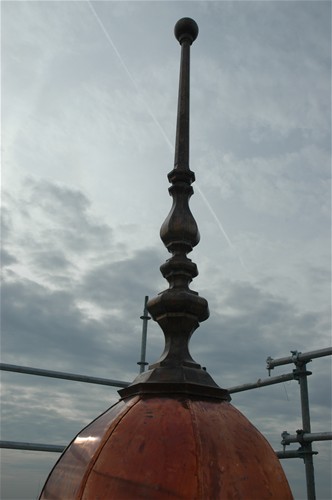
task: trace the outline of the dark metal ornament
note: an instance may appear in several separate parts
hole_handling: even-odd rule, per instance
[[[173,199],[172,207],[160,230],[161,239],[172,256],[160,268],[162,274],[169,284],[169,288],[150,300],[147,305],[148,310],[154,320],[158,322],[165,335],[165,348],[159,360],[150,366],[148,371],[137,377],[129,387],[119,391],[122,398],[133,394],[156,393],[183,393],[230,400],[228,393],[219,387],[202,367],[192,359],[188,347],[190,338],[201,322],[209,317],[208,302],[194,291],[189,288],[189,284],[198,274],[197,266],[187,256],[199,242],[200,237],[197,225],[189,207],[189,200],[193,192],[192,184],[196,177],[189,167],[189,122],[190,100],[190,47],[198,34],[198,26],[191,18],[183,18],[176,23],[174,32],[181,46],[181,55],[174,168],[168,175],[171,185],[169,192]]]

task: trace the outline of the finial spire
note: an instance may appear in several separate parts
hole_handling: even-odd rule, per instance
[[[189,170],[189,123],[190,101],[190,46],[197,37],[199,29],[195,21],[189,18],[182,18],[175,24],[174,33],[181,46],[181,57],[180,70],[177,119],[176,141],[175,152],[174,169]],[[195,179],[193,173],[191,174],[192,183]]]
[[[124,397],[139,393],[183,393],[230,400],[228,393],[217,385],[206,371],[190,356],[188,344],[192,335],[202,321],[209,317],[208,302],[194,291],[189,288],[189,284],[198,274],[197,266],[187,256],[198,243],[200,238],[197,225],[189,207],[189,200],[193,192],[192,184],[196,177],[189,167],[189,112],[190,78],[190,47],[198,34],[198,27],[195,21],[189,18],[183,18],[176,23],[174,32],[181,46],[181,54],[175,156],[174,169],[167,175],[171,185],[169,192],[173,199],[172,207],[160,230],[161,239],[172,256],[160,268],[162,274],[169,283],[169,288],[148,302],[147,308],[153,319],[158,322],[165,335],[165,347],[160,359],[149,367],[148,371],[138,376],[130,386],[118,392]]]

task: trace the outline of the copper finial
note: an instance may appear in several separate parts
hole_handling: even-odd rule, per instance
[[[197,266],[187,256],[198,243],[200,238],[197,225],[189,207],[189,200],[193,192],[192,184],[196,177],[189,167],[189,119],[190,47],[198,34],[198,27],[195,21],[189,18],[183,18],[176,23],[174,32],[181,46],[181,56],[174,169],[167,176],[172,185],[169,189],[173,204],[169,214],[162,225],[160,232],[161,239],[172,256],[159,269],[169,283],[169,288],[148,302],[147,307],[150,314],[163,330],[165,337],[165,348],[159,360],[150,366],[148,371],[138,376],[130,387],[119,391],[122,398],[137,393],[145,393],[174,392],[217,397],[223,399],[229,399],[227,392],[219,388],[207,372],[191,358],[188,346],[192,334],[209,315],[208,302],[189,287],[190,282],[198,275]]]
[[[208,303],[189,288],[189,283],[197,274],[196,266],[186,256],[198,242],[198,229],[187,204],[192,192],[193,174],[181,159],[169,175],[173,206],[161,230],[163,241],[173,256],[160,268],[170,287],[148,303],[149,312],[162,328],[167,339],[162,357],[128,387],[119,391],[122,399],[84,428],[68,446],[48,477],[40,497],[41,500],[79,500],[99,498],[113,500],[152,499],[249,499],[292,500],[292,495],[277,456],[267,441],[249,421],[230,404],[226,403],[229,394],[217,386],[212,379],[191,357],[188,350],[189,339],[199,323],[208,317]],[[181,102],[181,95],[187,103],[189,96],[189,46],[197,35],[194,21],[185,19],[176,25],[176,34],[182,46],[179,116],[185,115],[184,126],[178,134],[177,159],[185,158],[188,144],[189,105],[185,114]]]

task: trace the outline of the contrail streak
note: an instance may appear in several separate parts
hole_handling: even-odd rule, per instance
[[[196,181],[195,186],[195,187],[198,192],[202,198],[206,206],[210,212],[220,230],[228,244],[237,257],[243,269],[247,272],[249,272],[248,271],[241,257],[237,251],[229,237],[215,212],[207,199],[197,183]]]
[[[157,126],[169,147],[172,152],[173,152],[174,147],[172,143],[169,139],[164,130],[146,101],[142,97],[141,91],[136,81],[124,61],[105,26],[93,6],[90,0],[86,0],[87,3],[92,13],[105,36],[115,53],[122,67],[135,88],[139,97],[144,105],[153,121]],[[195,183],[196,188],[202,199],[212,216],[230,248],[236,255],[243,269],[247,272],[247,270],[240,256],[236,250],[216,213],[215,212],[205,196],[199,186]]]
[[[159,122],[156,118],[153,112],[146,101],[142,97],[140,89],[137,83],[129,70],[122,57],[109,34],[103,23],[89,0],[86,0],[96,20],[104,34],[106,38],[112,47],[122,67],[127,75],[134,86],[136,90],[139,97],[146,108],[150,116],[159,129],[170,148],[173,149],[173,146]]]

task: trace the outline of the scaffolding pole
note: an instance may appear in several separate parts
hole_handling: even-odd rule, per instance
[[[301,409],[303,433],[311,433],[310,411],[309,406],[309,402],[308,385],[307,376],[312,373],[307,371],[305,362],[296,362],[297,369],[295,370],[300,386]],[[316,500],[315,485],[315,481],[312,448],[312,443],[311,442],[303,442],[302,446],[303,450],[307,452],[304,456],[304,461],[306,476],[307,494],[308,500]]]
[[[0,440],[0,448],[5,449],[11,449],[16,450],[46,452],[58,453],[62,453],[66,449],[67,445],[59,445],[40,443],[35,443],[11,441]],[[306,452],[300,449],[299,450],[281,451],[274,452],[279,459],[296,458],[304,458]],[[319,452],[312,452],[313,454],[317,454]]]
[[[41,443],[15,442],[17,441],[6,441],[0,440],[0,448],[7,449],[37,451],[52,452],[61,453],[65,450],[66,446],[64,445],[45,444]]]
[[[332,347],[302,353],[297,351],[291,351],[291,356],[275,359],[268,357],[266,361],[269,374],[274,367],[294,363],[296,368],[293,372],[294,378],[298,380],[300,387],[301,413],[302,415],[302,429],[297,431],[296,435],[292,436],[286,431],[282,433],[282,443],[284,447],[283,452],[277,452],[278,458],[289,458],[298,457],[303,458],[305,467],[307,495],[308,500],[316,500],[313,455],[318,453],[312,450],[312,442],[318,440],[324,440],[331,439],[331,433],[321,433],[311,434],[311,427],[309,403],[308,382],[307,377],[312,374],[307,369],[307,363],[316,358],[327,356],[332,354]],[[301,446],[299,450],[285,451],[285,446],[292,442],[300,442]]]
[[[309,433],[305,433],[301,430],[295,434],[291,435],[286,431],[282,433],[282,439],[281,444],[285,446],[291,443],[297,442],[300,443],[318,441],[332,440],[332,432]]]
[[[266,386],[272,385],[296,379],[295,378],[294,372],[274,377],[270,377],[266,379],[258,379],[257,382],[239,385],[240,386],[236,386],[226,389],[231,394],[245,391]]]
[[[147,336],[147,332],[148,320],[152,319],[148,316],[147,304],[149,297],[145,295],[145,300],[144,304],[143,315],[139,318],[143,320],[142,331],[141,350],[141,354],[140,361],[136,364],[140,365],[140,373],[143,373],[145,370],[145,366],[149,365],[146,361],[146,352]]]
[[[303,353],[295,351],[290,351],[292,352],[292,356],[282,358],[274,359],[272,357],[268,357],[266,361],[267,363],[267,368],[269,371],[275,367],[284,365],[289,364],[309,361],[316,358],[332,355],[332,346],[327,348],[320,349],[318,350],[310,351]]]
[[[23,366],[8,364],[4,363],[0,363],[0,370],[27,374],[40,376],[54,378],[69,380],[108,386],[121,387],[123,388],[128,386],[130,382],[102,378],[70,373],[54,371],[49,370]]]
[[[295,450],[279,451],[275,452],[277,457],[280,459],[300,458],[304,460],[306,456],[310,453],[306,451],[301,448],[297,449],[299,450]],[[315,455],[319,453],[316,451],[312,451],[310,455]]]

